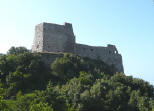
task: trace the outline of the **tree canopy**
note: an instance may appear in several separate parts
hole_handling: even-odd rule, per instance
[[[126,76],[125,74],[116,72],[116,68],[114,66],[110,66],[99,60],[94,60],[87,58],[82,58],[76,55],[70,54],[65,53],[63,57],[56,59],[48,68],[44,63],[42,59],[42,55],[36,53],[32,53],[27,49],[23,47],[12,47],[7,54],[1,54],[0,57],[0,110],[3,111],[154,111],[154,87],[147,82],[141,79],[130,76]]]

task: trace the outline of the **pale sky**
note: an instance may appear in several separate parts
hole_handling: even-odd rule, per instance
[[[154,5],[153,0],[1,0],[0,3],[0,53],[6,53],[8,49],[12,46],[24,46],[30,49],[34,38],[34,29],[35,25],[44,22],[62,24],[66,22],[72,23],[77,42],[84,44],[100,46],[105,46],[108,44],[112,44],[117,46],[118,52],[122,54],[125,73],[127,75],[131,75],[135,77],[143,79],[149,82],[154,85],[154,29]]]

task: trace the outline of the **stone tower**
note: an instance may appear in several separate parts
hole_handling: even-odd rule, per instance
[[[63,52],[74,53],[75,47],[75,37],[73,31],[72,24],[66,23],[64,25],[60,25],[49,23],[40,23],[42,24],[38,24],[35,28],[35,35],[34,42],[32,48],[32,52]]]

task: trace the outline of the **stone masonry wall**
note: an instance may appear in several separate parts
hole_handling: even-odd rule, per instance
[[[124,72],[124,71],[122,63],[122,57],[118,52],[115,46],[113,45],[109,45],[106,47],[99,47],[86,45],[80,44],[76,44],[75,50],[75,54],[80,56],[83,57],[88,57],[92,59],[98,59],[103,61],[109,65],[113,65],[117,68],[119,72]]]
[[[43,30],[43,51],[46,52],[65,52],[74,53],[74,49],[75,39],[72,28],[72,26],[68,24],[62,25],[52,24],[44,23],[43,28],[44,32]]]
[[[60,58],[64,56],[64,53],[38,53],[41,54],[42,58],[42,59],[47,67],[50,67],[51,63],[52,63],[57,59],[55,58]]]
[[[118,72],[124,72],[122,60],[122,57],[118,52],[115,46],[113,45],[109,45],[106,47],[99,47],[80,44],[75,43],[75,37],[73,31],[72,25],[68,23],[63,24],[65,25],[60,25],[49,23],[43,23],[38,25],[37,25],[35,29],[35,34],[34,43],[32,47],[32,52],[47,52],[62,53],[64,52],[73,53],[82,57],[88,57],[92,59],[99,59],[103,61],[109,65],[114,65],[118,70]],[[52,62],[53,58],[55,59],[56,55],[54,58],[52,54],[52,57],[45,57],[45,62],[48,63],[48,58],[50,62],[51,60]]]
[[[35,30],[35,34],[34,43],[32,48],[32,52],[65,52],[74,53],[75,41],[75,37],[73,32],[72,25],[68,23],[65,23],[65,25],[60,25],[48,23],[44,23],[37,25]]]
[[[36,25],[35,30],[35,35],[32,47],[32,52],[42,52],[43,50],[43,23]]]

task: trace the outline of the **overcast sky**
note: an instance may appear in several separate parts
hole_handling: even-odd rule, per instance
[[[153,0],[1,0],[0,3],[0,53],[6,53],[8,49],[12,46],[24,46],[30,49],[34,38],[34,29],[35,25],[44,22],[49,22],[53,23],[62,24],[65,22],[69,22],[73,24],[74,33],[76,34],[76,42],[91,45],[101,46],[105,46],[108,44],[114,44],[122,55],[123,59],[124,68],[126,75],[131,75],[135,77],[144,79],[154,85],[154,22],[154,5]]]

